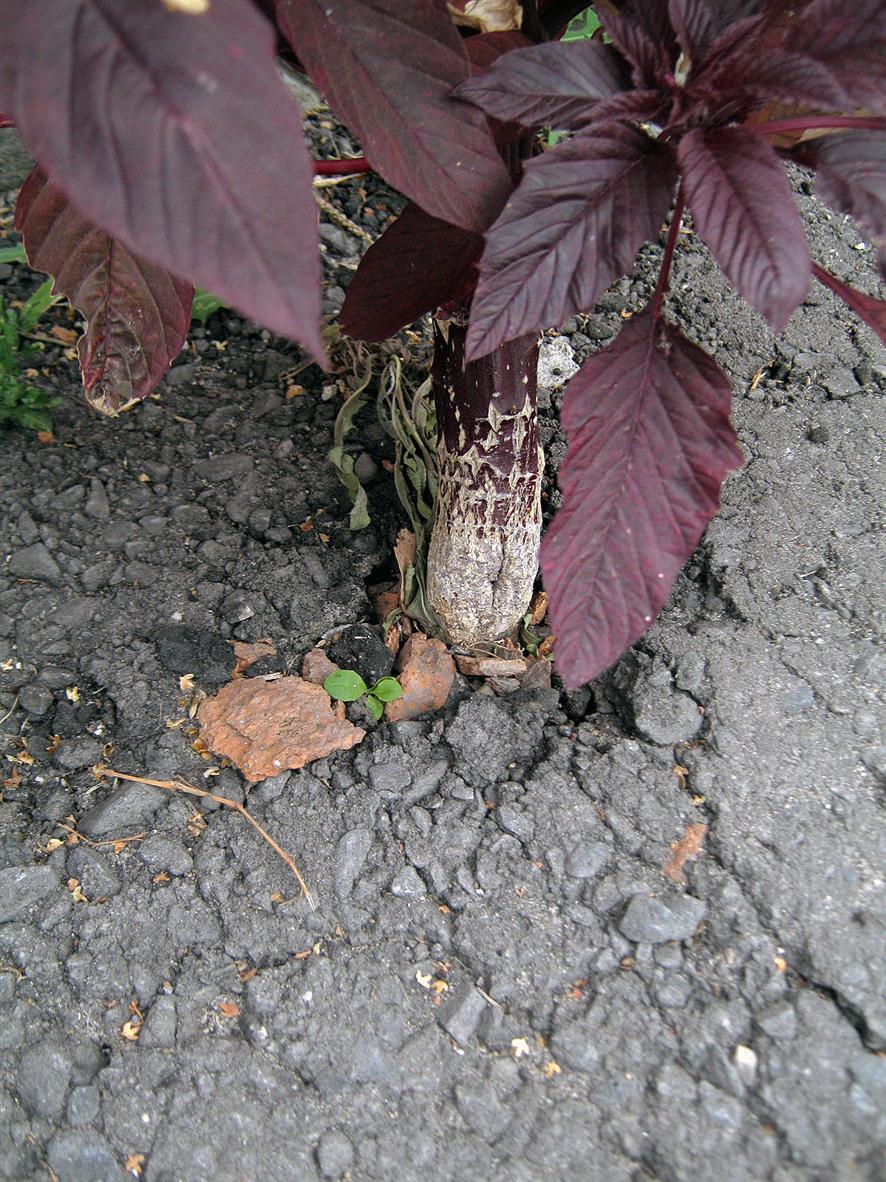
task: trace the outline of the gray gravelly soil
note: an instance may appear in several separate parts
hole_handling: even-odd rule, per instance
[[[176,621],[193,625],[192,674],[209,691],[228,675],[217,639],[273,637],[286,669],[331,625],[367,616],[364,580],[388,552],[391,521],[351,536],[346,505],[324,460],[337,400],[321,400],[321,376],[301,375],[307,393],[286,400],[280,378],[298,352],[231,316],[216,316],[152,401],[112,423],[79,406],[71,365],[53,354],[53,375],[71,387],[49,445],[16,431],[0,438],[2,738],[13,759],[26,739],[33,764],[6,762],[0,817],[0,1178],[116,1182],[141,1171],[146,1182],[252,1182],[401,1179],[780,1182],[876,1182],[886,1139],[882,783],[885,767],[877,689],[883,680],[879,454],[886,358],[872,336],[817,286],[778,345],[719,281],[704,250],[692,242],[678,266],[673,307],[718,354],[737,385],[735,418],[748,461],[653,632],[587,692],[486,696],[464,683],[437,717],[374,729],[360,747],[251,788],[248,807],[295,856],[319,900],[311,913],[282,862],[233,813],[216,809],[195,822],[193,800],[134,785],[114,790],[90,771],[100,757],[133,774],[182,777],[243,798],[246,784],[231,768],[211,780],[181,727],[179,676],[162,631]],[[869,291],[874,283],[855,231],[800,195],[818,258]],[[570,333],[579,356],[611,336],[623,307],[638,307],[657,250],[648,249],[638,270]],[[686,862],[684,886],[663,873],[688,824],[708,825],[702,854]],[[324,238],[344,286],[359,243],[332,225]],[[378,434],[367,443],[371,498],[385,495]],[[71,819],[96,844],[53,845]],[[552,472],[564,446],[553,420],[546,426]],[[0,275],[7,297],[19,293],[22,279],[9,268]],[[123,1030],[145,1018],[135,1042]]]

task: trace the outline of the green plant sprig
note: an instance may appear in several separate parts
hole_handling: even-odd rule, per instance
[[[356,670],[340,669],[326,677],[323,687],[332,699],[347,702],[357,701],[366,694],[366,705],[370,713],[376,721],[381,721],[385,704],[397,700],[403,696],[403,690],[396,678],[389,676],[382,677],[370,688]]]

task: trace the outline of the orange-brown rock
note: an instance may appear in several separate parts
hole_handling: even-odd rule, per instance
[[[331,660],[323,649],[315,648],[305,654],[302,664],[302,678],[306,681],[316,685],[322,686],[329,675],[337,670],[338,666]]]
[[[289,769],[295,769],[338,750],[348,749],[362,741],[365,731],[336,716],[331,700],[322,688],[293,675],[269,681],[245,678],[230,682],[200,706],[198,713],[202,739],[210,750],[229,759],[254,783]]]
[[[276,649],[273,643],[267,639],[260,639],[251,643],[238,641],[232,642],[237,663],[233,676],[237,677],[246,669],[262,658],[276,655]]]
[[[477,677],[519,677],[527,671],[527,662],[522,658],[518,657],[514,659],[460,655],[457,658],[458,669],[466,676]]]
[[[420,633],[414,633],[403,646],[397,660],[398,678],[404,692],[401,698],[387,705],[386,714],[388,721],[400,721],[412,719],[426,712],[439,709],[446,703],[455,675],[455,664],[441,641],[429,638]]]

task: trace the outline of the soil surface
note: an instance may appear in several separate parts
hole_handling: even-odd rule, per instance
[[[45,346],[40,381],[63,394],[50,443],[18,429],[1,434],[0,702],[5,782],[0,810],[0,1179],[72,1182],[314,1182],[318,1179],[621,1182],[873,1182],[886,1176],[886,1030],[882,708],[876,694],[884,679],[880,461],[886,357],[872,334],[818,285],[778,342],[724,284],[703,247],[690,236],[678,259],[671,307],[730,372],[746,467],[727,481],[723,506],[653,629],[617,666],[584,690],[489,694],[460,678],[445,710],[421,720],[374,727],[359,747],[250,787],[233,768],[215,769],[191,744],[182,671],[209,693],[230,675],[223,640],[272,638],[284,672],[333,625],[369,618],[365,580],[387,562],[398,525],[380,427],[360,436],[374,525],[352,535],[347,500],[325,458],[347,374],[304,369],[298,349],[223,310],[198,331],[156,397],[112,422],[85,409],[68,345]],[[241,800],[299,864],[318,901],[312,912],[287,867],[235,813],[144,786],[97,780],[92,768],[102,760],[133,775],[182,778]],[[875,291],[871,254],[852,225],[818,206],[796,178],[815,257],[860,288]],[[636,273],[566,331],[578,360],[607,340],[647,293],[660,247],[645,248]],[[334,310],[365,242],[328,219],[323,226]],[[382,196],[352,181],[325,192],[371,236],[388,215]],[[0,296],[21,299],[37,282],[23,268],[0,266]],[[543,424],[552,478],[565,446],[553,415]],[[189,625],[184,652],[167,641],[174,624]],[[58,309],[45,323],[72,326]]]

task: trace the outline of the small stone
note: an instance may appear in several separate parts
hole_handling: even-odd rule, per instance
[[[67,1105],[67,1124],[77,1127],[92,1123],[99,1114],[99,1089],[93,1085],[72,1088]]]
[[[795,1009],[790,1002],[783,1000],[774,1004],[762,1013],[756,1017],[756,1023],[763,1032],[778,1040],[790,1040],[796,1036],[797,1028],[797,1017]]]
[[[227,622],[233,624],[241,623],[255,616],[255,610],[250,601],[251,596],[241,591],[236,591],[226,596],[222,602],[221,607],[222,615]]]
[[[463,1045],[469,1042],[476,1032],[479,1023],[488,1005],[487,1001],[476,988],[470,987],[465,992],[458,994],[445,1006],[438,1010],[438,1020],[443,1028],[458,1043]]]
[[[511,1114],[508,1108],[500,1102],[490,1090],[472,1085],[458,1083],[455,1088],[456,1105],[460,1114],[470,1129],[485,1140],[491,1142],[503,1132],[510,1120]]]
[[[506,659],[502,658],[479,657],[467,655],[458,655],[455,660],[459,671],[466,676],[479,677],[488,677],[517,678],[526,673],[528,668],[527,663],[523,658]]]
[[[341,837],[336,848],[334,867],[336,889],[340,898],[345,899],[349,896],[366,859],[372,844],[372,834],[368,829],[363,827],[350,830]]]
[[[67,862],[68,874],[79,881],[84,895],[92,902],[97,902],[111,897],[119,893],[121,886],[119,873],[106,854],[83,844],[77,844],[69,853]]]
[[[397,660],[398,679],[403,690],[403,697],[386,705],[386,716],[389,723],[413,719],[425,713],[443,708],[447,700],[455,677],[455,666],[452,658],[441,641],[416,633],[403,645]]]
[[[42,541],[15,551],[9,559],[9,574],[16,578],[43,581],[55,586],[60,585],[62,578],[61,569]]]
[[[633,692],[633,706],[635,726],[644,737],[657,744],[667,746],[691,740],[701,728],[704,719],[696,702],[688,695],[671,687],[669,673],[663,676],[654,674],[647,679],[640,678]]]
[[[293,675],[269,681],[244,678],[228,683],[214,696],[201,703],[198,714],[202,739],[211,751],[232,760],[250,781],[255,782],[304,765],[339,750],[346,750],[362,741],[366,733],[337,714],[329,697],[322,688]]]
[[[426,888],[424,883],[413,867],[407,866],[396,875],[391,885],[391,892],[398,897],[417,897],[426,893]]]
[[[174,387],[184,386],[190,383],[196,378],[198,367],[196,361],[175,366],[166,373],[165,378],[167,385]]]
[[[110,835],[127,836],[127,831],[141,825],[157,810],[168,796],[161,789],[138,783],[126,783],[80,818],[79,827],[82,832],[93,838],[102,838]]]
[[[251,456],[234,453],[229,453],[193,463],[193,471],[201,478],[211,483],[219,483],[234,479],[242,480],[253,470],[254,462]]]
[[[49,1165],[59,1179],[65,1182],[125,1182],[132,1179],[118,1163],[112,1148],[103,1136],[92,1129],[61,1130],[48,1144],[47,1158]]]
[[[183,625],[169,625],[158,630],[154,637],[154,641],[160,662],[167,670],[180,675],[191,673],[202,685],[215,686],[221,685],[229,680],[235,665],[235,655],[230,645],[219,635],[209,630]]]
[[[758,1063],[758,1057],[752,1048],[739,1043],[733,1054],[733,1063],[742,1082],[747,1086],[753,1086],[756,1079]]]
[[[640,893],[632,897],[626,911],[618,925],[620,931],[627,939],[639,943],[656,944],[672,940],[684,940],[692,937],[706,912],[706,903],[689,895],[675,896],[667,901]]]
[[[543,389],[553,390],[558,389],[565,385],[578,370],[571,344],[567,336],[542,337],[539,353],[537,376],[538,386]]]
[[[855,375],[849,367],[839,366],[828,373],[822,378],[822,383],[831,398],[840,400],[849,398],[859,392],[859,385]]]
[[[330,660],[324,649],[314,648],[305,654],[302,664],[302,677],[305,681],[322,686],[329,675],[337,671],[338,667],[334,662]]]
[[[322,1176],[326,1179],[339,1179],[352,1165],[354,1158],[354,1152],[350,1141],[345,1134],[338,1130],[329,1130],[323,1134],[316,1148],[316,1160]]]
[[[368,686],[372,686],[379,679],[390,674],[393,667],[393,654],[384,642],[380,629],[368,624],[358,624],[345,627],[338,637],[328,645],[328,655],[340,668],[354,670],[361,676]]]
[[[508,805],[500,805],[495,811],[495,818],[500,828],[505,832],[515,837],[520,841],[525,843],[530,841],[534,833],[534,822],[524,814],[518,812],[512,807]]]
[[[69,1054],[63,1045],[53,1040],[45,1040],[27,1049],[22,1056],[16,1075],[16,1088],[23,1106],[31,1115],[56,1121],[64,1110],[67,1093],[70,1083],[72,1064]]]
[[[571,877],[579,879],[589,879],[595,877],[603,867],[609,855],[609,847],[603,842],[585,842],[575,847],[569,854],[566,861],[566,873]]]
[[[369,777],[372,787],[378,791],[393,792],[399,792],[410,785],[412,777],[408,770],[400,765],[392,762],[373,765],[369,769]]]
[[[170,1048],[175,1046],[177,1026],[177,1012],[174,997],[161,995],[152,1003],[145,1016],[139,1039],[139,1046],[146,1048]]]
[[[356,458],[354,462],[354,473],[360,482],[364,484],[371,482],[377,474],[378,470],[378,466],[369,454],[365,452],[361,452]]]
[[[44,716],[54,703],[54,696],[49,689],[38,685],[25,685],[19,691],[19,705],[33,718],[39,718]]]
[[[84,506],[85,513],[96,520],[108,520],[110,516],[110,505],[106,491],[101,481],[95,477],[90,479],[90,491]]]
[[[102,757],[102,743],[94,739],[79,739],[71,741],[65,740],[57,748],[53,755],[53,762],[64,771],[69,772],[93,766],[99,763]]]
[[[18,917],[35,904],[47,898],[60,890],[59,878],[54,868],[47,865],[39,866],[14,866],[0,870],[0,923],[7,922]]]
[[[136,845],[136,853],[150,870],[159,872],[166,871],[175,876],[187,875],[193,869],[193,858],[183,842],[158,834],[154,834]]]

